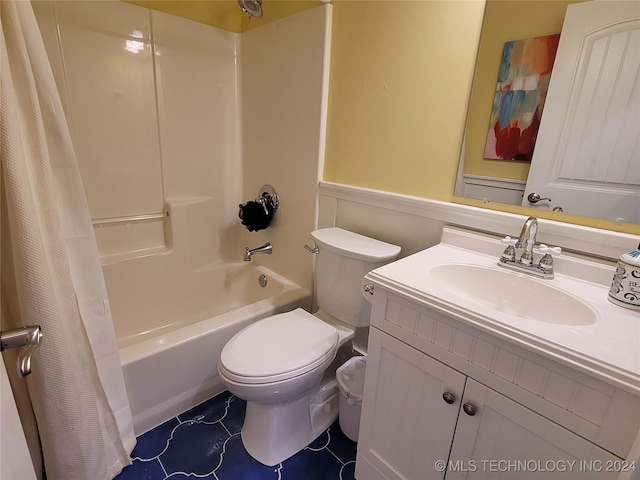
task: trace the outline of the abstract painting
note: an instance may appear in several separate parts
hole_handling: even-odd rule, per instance
[[[484,155],[485,159],[519,160],[531,161],[547,91],[559,41],[560,34],[555,34],[522,40],[506,42],[504,46],[493,103]]]

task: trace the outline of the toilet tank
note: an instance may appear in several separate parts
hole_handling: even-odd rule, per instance
[[[317,301],[319,308],[342,322],[354,328],[368,326],[370,319],[370,306],[361,293],[361,285],[364,275],[376,268],[395,260],[400,252],[400,247],[345,230],[333,227],[313,231],[311,235],[319,251],[316,256],[315,275]]]

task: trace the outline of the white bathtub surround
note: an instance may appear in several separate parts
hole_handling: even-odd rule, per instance
[[[272,256],[255,258],[255,262],[272,267],[286,277],[306,288],[311,288],[312,270],[312,257],[302,246],[310,241],[309,233],[316,228],[316,191],[323,167],[328,97],[332,5],[326,4],[243,33],[240,37],[241,126],[243,167],[242,176],[243,200],[253,198],[264,183],[271,183],[279,193],[280,205],[269,228],[259,232],[249,232],[243,228],[239,238],[242,245],[256,247],[269,241],[274,247]]]
[[[223,249],[238,242],[230,228],[236,222],[237,204],[242,199],[241,184],[242,167],[239,128],[239,94],[236,68],[237,34],[122,2],[35,2],[34,7],[69,120],[101,255],[146,254],[147,250],[170,245],[165,237],[167,202],[211,197],[213,204],[207,211],[199,211],[201,225],[220,234],[209,245],[211,255],[220,258],[234,254]]]
[[[218,236],[211,223],[201,220],[215,214],[216,203],[212,197],[195,197],[169,200],[166,205],[167,215],[159,220],[165,245],[147,248],[132,252],[117,253],[102,256],[103,270],[107,284],[118,342],[121,347],[179,325],[207,318],[215,314],[217,302],[225,302],[222,297],[224,284],[218,283],[210,273],[215,266],[223,263],[214,256],[211,246],[217,242]],[[95,229],[99,238],[110,234],[111,225]],[[116,231],[110,241],[119,235]]]
[[[98,252],[73,148],[61,103],[34,14],[30,3],[6,1],[1,3],[3,43],[0,78],[0,111],[3,183],[7,204],[8,219],[3,216],[3,228],[11,239],[11,246],[3,243],[2,262],[5,266],[2,272],[3,292],[3,317],[8,327],[30,324],[40,324],[45,335],[33,358],[33,372],[28,379],[30,399],[37,420],[47,478],[110,479],[131,461],[129,455],[135,444],[131,420]]]
[[[229,32],[164,13],[121,2],[37,2],[34,6],[41,28],[71,126],[100,249],[101,256],[144,254],[157,248],[170,247],[166,234],[168,204],[183,199],[212,198],[211,205],[204,203],[200,223],[215,235],[207,246],[214,261],[240,259],[245,246],[253,247],[269,241],[275,246],[272,257],[255,259],[304,287],[310,288],[312,259],[302,248],[316,222],[316,197],[308,193],[316,189],[324,151],[332,5],[323,5],[240,34]],[[253,197],[266,182],[275,186],[281,198],[281,207],[268,230],[248,233],[238,220],[238,204]]]

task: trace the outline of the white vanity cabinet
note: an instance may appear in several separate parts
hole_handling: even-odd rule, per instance
[[[376,285],[373,306],[356,470],[357,480],[396,479],[426,480],[446,478],[510,479],[525,478],[554,479],[618,478],[620,471],[634,467],[625,460],[640,427],[640,400],[636,395],[527,349],[512,344],[436,310]]]

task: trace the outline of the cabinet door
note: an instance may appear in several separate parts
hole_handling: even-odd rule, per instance
[[[444,478],[444,473],[436,471],[435,464],[437,460],[447,460],[454,432],[465,382],[465,376],[411,347],[372,327],[369,336],[368,355],[355,477],[360,480],[389,479],[405,479],[418,480]],[[442,397],[446,391],[453,395],[452,403],[447,403]]]
[[[446,479],[489,479],[504,478],[510,480],[524,478],[548,479],[557,478],[566,479],[615,478],[624,466],[619,458],[532,411],[471,379],[467,379],[463,400],[463,406],[456,429]],[[468,403],[476,409],[473,415],[466,413],[464,407]]]

